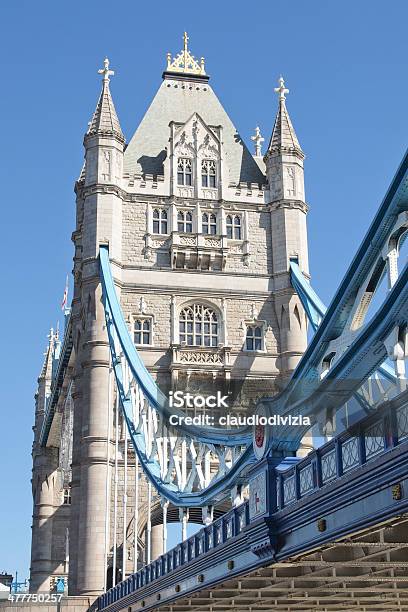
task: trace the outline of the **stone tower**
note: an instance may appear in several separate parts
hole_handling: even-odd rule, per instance
[[[69,387],[65,385],[61,386],[60,403],[64,411],[55,417],[59,422],[60,437],[55,438],[55,427],[50,438],[50,444],[46,446],[41,444],[41,437],[44,430],[46,409],[59,359],[61,345],[58,335],[51,329],[43,366],[38,381],[38,390],[35,397],[35,409],[34,438],[32,450],[33,465],[32,474],[32,484],[33,506],[31,558],[30,587],[31,591],[49,591],[54,585],[57,577],[61,577],[66,581],[68,574],[69,553],[68,548],[68,533],[70,521],[70,465],[72,454],[72,400]]]
[[[100,245],[108,245],[112,272],[123,311],[135,343],[146,366],[163,390],[228,381],[245,381],[245,393],[253,398],[276,392],[292,372],[306,345],[306,317],[289,281],[289,260],[294,257],[307,275],[306,207],[303,180],[303,156],[286,108],[283,80],[278,88],[279,108],[267,154],[262,158],[260,130],[254,136],[256,154],[252,156],[210,85],[203,58],[198,62],[190,53],[186,33],[182,51],[174,58],[168,53],[162,84],[127,147],[112,100],[108,59],[102,70],[102,91],[84,140],[85,164],[75,187],[77,199],[76,227],[74,231],[74,296],[56,373],[51,382],[46,409],[37,418],[43,422],[37,445],[55,459],[50,468],[38,474],[43,481],[51,470],[61,471],[55,450],[69,434],[62,434],[67,393],[59,395],[59,389],[68,389],[73,407],[72,460],[69,513],[69,593],[75,595],[98,595],[112,579],[113,566],[120,569],[120,576],[129,574],[142,559],[146,532],[153,533],[152,557],[161,553],[161,500],[148,497],[147,485],[140,473],[137,503],[134,458],[126,452],[123,424],[116,408],[101,292],[98,257]],[[39,559],[34,554],[31,571],[32,589],[38,589]],[[45,566],[41,584],[44,591],[54,567]],[[38,521],[33,522],[33,550],[38,537]],[[39,505],[34,499],[34,516]]]
[[[305,197],[303,161],[305,156],[300,146],[286,107],[286,94],[290,92],[285,86],[283,78],[279,78],[279,86],[275,90],[279,97],[279,107],[267,152],[264,158],[267,179],[269,187],[268,201],[271,214],[271,234],[274,287],[275,292],[274,296],[275,312],[278,320],[280,339],[280,369],[283,380],[294,370],[306,347],[306,321],[299,299],[290,282],[288,265],[291,259],[296,260],[304,274],[308,277],[308,254],[306,220],[307,208]]]

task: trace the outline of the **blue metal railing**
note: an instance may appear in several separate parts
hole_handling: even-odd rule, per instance
[[[283,471],[279,467],[275,469],[276,487],[276,497],[270,501],[270,509],[276,509],[276,515],[306,497],[341,478],[379,456],[408,441],[408,393],[406,392],[397,399],[385,404],[374,414],[367,417],[348,430],[314,451],[295,465]],[[243,504],[231,510],[211,524],[203,528],[194,535],[111,589],[97,600],[98,610],[102,610],[126,596],[202,556],[219,546],[225,544],[229,539],[242,533],[246,527],[250,525],[249,502]]]
[[[186,540],[178,544],[177,546],[114,587],[98,598],[98,609],[101,610],[125,596],[141,588],[200,557],[219,546],[223,545],[232,537],[239,535],[249,523],[249,506],[246,502],[227,513]]]
[[[408,404],[396,405],[389,404],[385,408],[366,418],[321,447],[312,451],[308,456],[296,465],[277,475],[277,509],[283,509],[301,499],[372,460],[403,442],[408,438]]]

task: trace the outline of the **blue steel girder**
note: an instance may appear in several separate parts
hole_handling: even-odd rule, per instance
[[[407,277],[406,267],[390,292],[370,323],[363,325],[367,309],[363,307],[369,303],[385,272],[386,258],[389,251],[403,240],[408,228],[408,154],[407,152],[370,227],[327,311],[294,262],[290,264],[291,277],[295,288],[299,294],[316,332],[298,365],[286,389],[275,397],[262,400],[259,407],[259,412],[282,415],[299,414],[317,417],[319,411],[326,411],[329,399],[332,409],[338,408],[350,398],[376,369],[381,368],[383,376],[392,382],[395,378],[386,364],[382,365],[387,357],[386,342],[394,328],[407,326],[405,307],[407,297],[404,285]],[[274,428],[273,438],[269,429],[266,434],[265,452],[269,449],[279,449],[296,450],[308,427],[290,428],[283,426]],[[323,359],[327,356],[333,356],[324,378],[322,374]],[[337,386],[336,399],[327,394]]]
[[[327,310],[327,309],[301,271],[297,261],[290,261],[290,277],[292,285],[296,291],[300,299],[308,318],[314,332],[316,331]],[[373,384],[379,385],[378,381],[380,377],[395,387],[398,381],[393,369],[387,363],[383,363],[378,369],[377,376],[371,377],[371,385],[361,387],[353,396],[366,413],[375,408],[376,403],[372,396],[372,388]],[[329,364],[332,365],[335,359]]]
[[[290,261],[290,272],[291,284],[298,294],[313,330],[315,333],[319,326],[327,310],[327,309],[304,276],[300,269],[299,264],[295,261]]]
[[[179,507],[200,507],[221,501],[230,494],[230,490],[242,480],[242,475],[254,461],[250,428],[229,430],[184,425],[169,426],[170,415],[186,416],[180,411],[170,410],[168,400],[161,391],[144,365],[130,336],[116,292],[110,267],[108,250],[103,246],[100,250],[101,276],[106,323],[113,368],[121,406],[133,446],[146,475],[161,496]],[[210,479],[204,477],[206,454],[212,454],[213,460]]]
[[[285,390],[276,397],[262,399],[261,404],[268,415],[275,414],[285,415],[296,414],[312,417],[327,409],[328,403],[334,409],[339,408],[356,392],[364,381],[383,363],[387,356],[385,341],[392,328],[396,325],[407,325],[408,319],[408,263],[394,286],[372,320],[360,332],[323,379],[308,379],[302,380],[298,377],[293,377]],[[274,436],[268,440],[268,448],[296,450],[301,440],[310,427],[306,426],[294,428],[287,425],[274,428]]]
[[[408,212],[408,151],[404,157],[399,168],[373,221],[339,287],[324,317],[298,366],[293,375],[294,379],[307,377],[312,368],[317,368],[319,363],[324,356],[331,341],[337,339],[344,331],[356,302],[360,289],[368,281],[369,276],[398,223],[399,214]]]
[[[95,610],[114,612],[125,610],[130,606],[142,607],[146,610],[153,610],[203,589],[210,590],[220,583],[233,577],[246,576],[255,569],[267,567],[340,540],[372,527],[406,520],[404,515],[408,510],[408,465],[407,392],[395,400],[385,403],[378,412],[365,418],[349,432],[344,432],[322,447],[314,451],[290,469],[282,472],[269,459],[265,459],[253,470],[253,478],[250,482],[250,500],[238,506],[112,588],[95,602]],[[349,467],[346,458],[346,448],[353,440],[362,451],[356,454],[355,463]],[[258,509],[256,504],[263,480],[255,479],[261,474],[266,474],[265,503]],[[327,457],[334,452],[333,473],[325,472],[323,465]],[[302,476],[308,469],[312,475],[309,485],[302,487]],[[378,449],[372,448],[373,427],[378,444]],[[401,546],[406,547],[406,539],[402,532]],[[292,487],[286,486],[291,480],[295,483]]]

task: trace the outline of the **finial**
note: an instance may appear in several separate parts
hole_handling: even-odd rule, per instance
[[[114,71],[109,69],[109,65],[110,63],[108,58],[105,58],[104,63],[104,67],[103,69],[99,69],[98,72],[99,74],[103,74],[103,81],[105,82],[109,82],[109,76],[114,75]]]
[[[55,336],[54,335],[54,330],[51,326],[49,334],[48,333],[47,337],[49,341],[49,346],[51,346],[53,344]]]
[[[205,64],[203,56],[198,62],[190,52],[188,48],[189,37],[186,31],[183,35],[183,49],[172,60],[172,54],[168,52],[166,57],[167,61],[167,66],[166,71],[171,72],[184,73],[188,74],[201,75],[205,76]]]
[[[262,144],[264,141],[264,139],[261,134],[259,126],[256,126],[254,136],[251,137],[251,139],[254,143],[255,147],[255,156],[259,158],[262,154]]]
[[[188,49],[188,44],[189,38],[187,32],[184,32],[183,36],[184,48],[184,52],[187,53]]]
[[[279,87],[275,88],[274,89],[275,92],[279,94],[279,99],[280,101],[284,101],[286,99],[286,95],[284,95],[289,93],[289,89],[285,88],[285,83],[284,78],[280,75],[279,82]]]
[[[188,64],[188,44],[189,38],[187,34],[187,32],[184,32],[183,36],[183,40],[184,50],[183,48],[184,56],[184,66],[186,67]]]

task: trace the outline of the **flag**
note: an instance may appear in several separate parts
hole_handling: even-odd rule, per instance
[[[63,298],[61,305],[61,310],[63,310],[64,311],[67,306],[68,300],[68,274],[66,278],[66,283]]]

